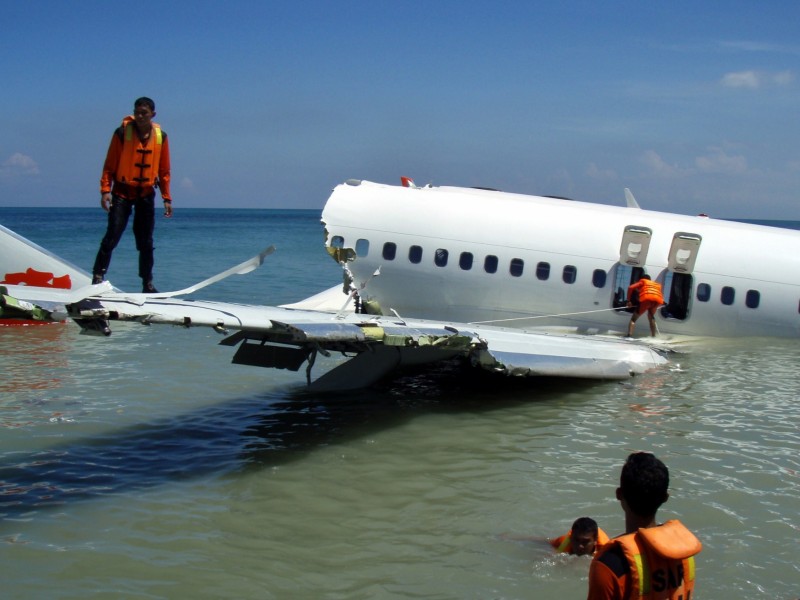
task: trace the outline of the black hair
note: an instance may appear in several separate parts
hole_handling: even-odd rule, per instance
[[[654,516],[659,508],[668,498],[669,472],[667,467],[651,453],[643,452],[637,452],[629,455],[622,469],[620,480],[621,493],[631,511],[637,515],[645,518]]]
[[[153,100],[147,97],[141,97],[136,99],[134,103],[134,108],[141,106],[148,106],[151,111],[155,112],[155,104]]]
[[[597,537],[598,533],[598,525],[594,519],[587,517],[580,517],[573,522],[571,529],[572,535],[583,534],[588,534]]]

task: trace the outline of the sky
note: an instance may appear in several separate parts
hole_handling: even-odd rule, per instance
[[[321,208],[334,187],[350,178],[397,184],[404,175],[420,184],[476,186],[610,204],[624,204],[624,188],[630,188],[642,208],[719,217],[800,220],[800,8],[797,0],[704,2],[488,1],[172,1],[3,1],[0,41],[2,135],[0,139],[0,206],[99,206],[99,177],[110,137],[139,95],[155,99],[157,120],[169,136],[172,162],[172,193],[177,217],[181,208]]]

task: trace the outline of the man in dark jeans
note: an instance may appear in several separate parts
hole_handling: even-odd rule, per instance
[[[121,125],[112,136],[101,176],[101,206],[108,214],[108,224],[106,233],[100,245],[93,268],[93,284],[102,282],[110,264],[112,254],[126,228],[130,215],[134,212],[133,230],[139,255],[139,272],[145,293],[157,293],[152,281],[153,259],[153,234],[155,222],[155,187],[160,188],[166,217],[172,217],[172,208],[170,192],[170,159],[167,135],[158,124],[152,121],[155,114],[155,104],[150,98],[142,97],[135,101],[133,115],[124,117]]]

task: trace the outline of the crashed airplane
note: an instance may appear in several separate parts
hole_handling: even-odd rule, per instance
[[[797,336],[800,332],[800,232],[713,219],[642,210],[628,190],[625,208],[472,188],[423,186],[404,178],[401,187],[351,179],[335,188],[322,211],[327,253],[343,267],[344,283],[289,306],[257,306],[195,300],[196,292],[231,275],[256,269],[274,248],[187,289],[164,293],[126,293],[105,282],[93,285],[89,275],[0,225],[0,277],[5,305],[25,313],[26,306],[53,319],[72,318],[85,332],[108,334],[114,321],[212,328],[225,335],[220,344],[236,347],[233,363],[296,370],[305,365],[309,387],[322,391],[367,387],[401,367],[461,358],[478,368],[514,376],[545,376],[620,380],[667,363],[661,349],[643,340],[623,339],[631,313],[626,311],[628,286],[646,273],[663,285],[665,301],[656,318],[662,341],[685,336]],[[339,353],[349,359],[313,380],[312,370],[318,356]]]

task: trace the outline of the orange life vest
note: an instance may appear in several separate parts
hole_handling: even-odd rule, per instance
[[[648,279],[641,279],[628,288],[628,298],[633,300],[634,304],[641,303],[649,300],[658,304],[664,304],[664,297],[661,291],[661,284],[655,282]],[[638,300],[633,297],[634,292],[638,292]]]
[[[660,303],[663,303],[663,297],[661,289],[661,285],[654,281],[645,279],[641,290],[640,293],[640,301],[652,301]]]
[[[643,528],[632,534],[627,534],[611,540],[609,544],[616,544],[620,546],[629,565],[632,588],[631,598],[653,600],[692,600],[695,578],[695,565],[694,556],[701,551],[702,545],[696,537],[677,520],[671,520],[659,526],[650,528]]]
[[[141,188],[148,194],[156,185],[160,160],[163,138],[160,125],[152,121],[152,132],[149,139],[142,143],[136,133],[133,117],[128,116],[123,119],[122,126],[123,133],[121,153],[115,174],[115,181],[133,188]]]

